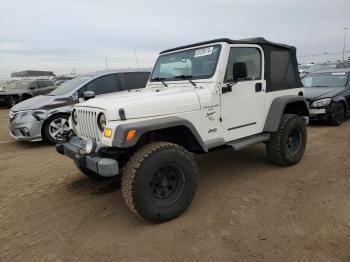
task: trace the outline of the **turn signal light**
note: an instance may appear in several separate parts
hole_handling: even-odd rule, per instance
[[[108,138],[111,138],[112,136],[112,129],[108,128],[105,128],[104,132],[104,136]]]
[[[126,140],[129,141],[130,141],[134,138],[136,134],[136,130],[134,129],[130,130],[129,130],[127,134]]]

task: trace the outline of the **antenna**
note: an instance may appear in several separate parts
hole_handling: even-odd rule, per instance
[[[108,70],[108,59],[106,55],[105,64],[105,70]]]
[[[137,55],[136,50],[137,49],[133,48],[134,53],[137,65],[137,68],[140,69],[139,63]]]

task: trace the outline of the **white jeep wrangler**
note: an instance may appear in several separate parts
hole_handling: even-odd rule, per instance
[[[280,165],[287,166],[297,163],[303,155],[307,139],[306,127],[309,114],[298,72],[295,47],[270,42],[262,38],[240,40],[220,39],[179,47],[161,52],[146,87],[147,88],[122,92],[93,99],[76,105],[70,119],[70,125],[73,131],[65,136],[62,143],[56,146],[58,152],[74,159],[77,166],[85,175],[95,178],[101,178],[121,175],[123,196],[130,209],[143,219],[153,222],[163,222],[176,217],[185,211],[193,199],[197,187],[198,173],[197,165],[191,153],[204,153],[219,147],[229,147],[238,150],[257,143],[265,143],[268,155],[272,162]]]

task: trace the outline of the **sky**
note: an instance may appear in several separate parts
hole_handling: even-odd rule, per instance
[[[142,1],[136,0],[121,1],[117,0],[48,0],[0,0],[0,77],[9,77],[11,72],[30,69],[37,70],[53,70],[56,74],[81,73],[105,69],[107,56],[108,68],[152,67],[160,51],[181,45],[223,37],[235,39],[260,36],[269,40],[296,46],[298,55],[302,61],[317,59],[308,55],[330,52],[343,52],[344,27],[350,27],[350,0],[344,0],[225,0],[210,1],[206,0],[146,0]],[[350,28],[348,32],[346,49],[350,51]],[[334,55],[336,59],[341,58],[342,53]]]

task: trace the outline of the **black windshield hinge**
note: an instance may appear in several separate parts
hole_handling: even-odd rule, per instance
[[[121,120],[126,120],[125,112],[123,108],[122,108],[120,109],[119,110],[119,115]]]

